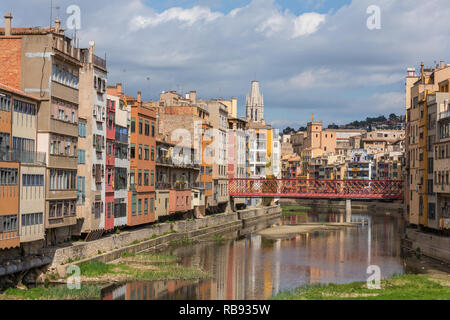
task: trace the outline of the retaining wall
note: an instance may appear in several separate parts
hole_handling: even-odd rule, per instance
[[[194,238],[208,237],[217,234],[242,228],[248,221],[257,221],[276,217],[281,215],[281,209],[279,206],[252,208],[232,213],[220,214],[206,217],[202,219],[175,221],[177,222],[155,224],[139,230],[129,231],[103,238],[90,242],[75,243],[74,245],[68,247],[55,249],[47,253],[53,255],[53,259],[49,270],[56,270],[60,276],[64,276],[67,265],[74,264],[74,265],[95,259],[104,262],[109,262],[120,258],[123,252],[135,253],[158,247],[174,240],[178,240],[184,238]]]
[[[420,249],[420,254],[448,263],[450,263],[450,237],[446,237],[429,234],[418,231],[413,229],[407,228],[406,233],[406,239],[403,239],[402,244],[407,248],[414,251],[419,251]]]

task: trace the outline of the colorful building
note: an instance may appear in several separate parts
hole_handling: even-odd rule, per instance
[[[130,172],[128,201],[129,205],[128,214],[128,226],[140,225],[156,221],[155,210],[155,195],[156,147],[156,132],[155,128],[156,116],[156,111],[152,104],[143,102],[141,96],[141,92],[138,92],[137,99],[126,103],[131,105],[130,147]]]
[[[86,240],[94,240],[102,235],[107,228],[107,221],[105,213],[105,195],[106,127],[107,116],[106,99],[107,70],[105,60],[95,55],[95,43],[91,40],[89,49],[81,49],[83,67],[81,68],[79,90],[80,102],[78,132],[78,163],[77,186],[77,212],[79,232]]]

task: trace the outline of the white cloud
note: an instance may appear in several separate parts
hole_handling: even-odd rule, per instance
[[[366,28],[366,9],[374,0],[358,0],[324,15],[289,11],[281,8],[278,0],[252,0],[248,5],[233,9],[227,14],[217,11],[206,1],[201,1],[202,5],[186,8],[170,8],[158,13],[148,0],[110,0],[106,1],[76,0],[81,9],[83,29],[77,33],[82,47],[87,46],[89,40],[96,40],[96,55],[107,55],[109,83],[122,82],[129,95],[141,90],[145,98],[157,99],[161,90],[197,90],[199,96],[205,98],[238,96],[239,102],[239,113],[243,114],[246,94],[254,77],[260,81],[265,99],[265,117],[268,122],[287,123],[303,123],[311,118],[311,111],[318,118],[326,121],[327,117],[336,122],[366,118],[368,112],[390,112],[393,107],[398,114],[403,111],[404,78],[407,67],[419,65],[422,60],[428,67],[435,61],[450,60],[450,33],[441,31],[450,29],[450,5],[448,0],[423,1],[419,0],[400,1],[380,0],[376,3],[383,9],[381,30],[371,31]],[[1,0],[0,5],[0,17],[9,10],[14,14],[13,26],[44,26],[48,24],[48,8],[42,6],[42,0]],[[67,16],[63,12],[74,0],[58,0],[64,25]],[[422,27],[417,29],[419,19]]]
[[[310,13],[305,13],[301,15],[294,20],[294,30],[292,38],[296,38],[302,36],[311,34],[316,33],[320,25],[325,22],[326,18],[324,14],[315,13],[314,11]]]
[[[387,70],[369,73],[365,73],[360,70],[351,69],[347,70],[342,70],[338,68],[318,67],[320,68],[310,68],[295,75],[288,79],[276,80],[270,84],[282,87],[286,90],[299,89],[318,89],[362,87],[372,85],[387,85],[397,83],[403,81],[403,74],[393,72]]]
[[[130,29],[135,31],[141,29],[158,26],[158,25],[170,22],[177,21],[181,22],[189,26],[191,26],[195,23],[202,21],[203,22],[211,22],[223,16],[223,14],[219,12],[212,12],[209,8],[197,6],[190,9],[185,9],[178,7],[168,9],[159,14],[156,13],[146,17],[139,15],[134,18],[130,21]]]

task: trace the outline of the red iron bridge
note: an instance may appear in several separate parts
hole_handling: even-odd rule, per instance
[[[236,197],[264,197],[287,198],[308,198],[335,199],[396,200],[400,200],[404,198],[403,180],[339,180],[295,179],[229,179],[229,196]]]

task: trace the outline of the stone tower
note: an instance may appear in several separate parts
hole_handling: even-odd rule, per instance
[[[258,81],[252,81],[250,94],[247,96],[246,103],[246,115],[247,121],[254,122],[264,122],[264,101],[263,96],[260,92],[259,83]]]

